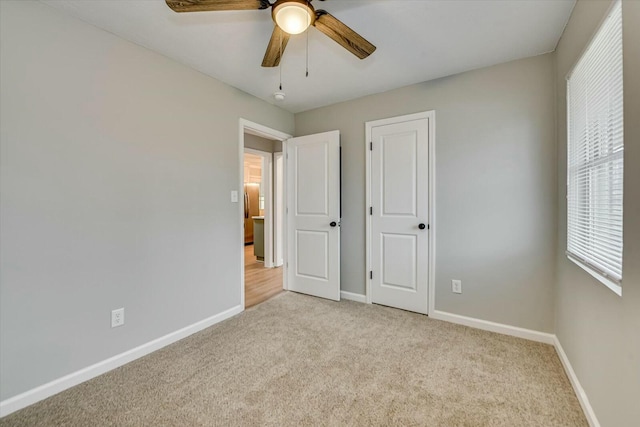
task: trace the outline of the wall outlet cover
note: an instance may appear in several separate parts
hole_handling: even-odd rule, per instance
[[[452,280],[452,292],[454,293],[461,294],[462,292],[462,285],[461,280]]]
[[[111,327],[113,328],[118,327],[124,325],[125,317],[124,308],[120,308],[118,309],[112,310],[111,315]]]

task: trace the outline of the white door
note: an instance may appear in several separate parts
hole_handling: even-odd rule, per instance
[[[287,168],[286,172],[287,190],[287,281],[289,290],[335,300],[340,300],[340,150],[339,146],[340,138],[338,131],[324,133],[289,139],[287,143]]]
[[[429,211],[429,118],[404,121],[399,117],[398,122],[371,127],[371,211],[370,241],[371,249],[371,302],[426,314],[428,307]]]

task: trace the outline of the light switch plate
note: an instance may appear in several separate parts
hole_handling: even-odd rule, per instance
[[[238,191],[231,191],[231,202],[233,203],[237,203],[238,201]]]

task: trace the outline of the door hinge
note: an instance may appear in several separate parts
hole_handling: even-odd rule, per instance
[[[373,271],[370,271],[370,279],[373,279]]]
[[[427,224],[427,229],[430,230],[430,224]]]
[[[373,207],[370,207],[370,215],[373,215]]]
[[[373,149],[373,144],[374,143],[370,142],[370,151],[374,150]]]

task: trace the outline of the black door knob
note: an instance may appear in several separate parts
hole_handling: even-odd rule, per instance
[[[420,223],[418,227],[419,227],[420,230],[424,230],[426,227],[427,226],[423,223]]]
[[[336,227],[337,223],[334,221],[333,220],[330,224],[331,227]]]

